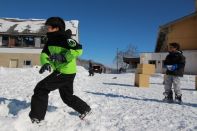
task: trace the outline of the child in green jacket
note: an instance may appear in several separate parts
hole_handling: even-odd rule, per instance
[[[64,103],[79,113],[80,113],[80,118],[82,119],[89,113],[91,109],[89,105],[78,97],[73,94],[73,84],[76,73],[76,58],[82,54],[82,46],[78,42],[71,38],[72,33],[70,29],[65,31],[65,23],[63,19],[59,17],[52,17],[47,19],[45,24],[47,27],[47,36],[48,40],[44,47],[40,56],[42,66],[39,72],[42,74],[45,70],[51,71],[51,67],[54,71],[48,76],[39,82],[34,89],[34,93],[31,100],[31,110],[29,114],[32,123],[40,123],[40,121],[44,119],[46,112],[48,104],[48,94],[55,89],[59,89],[60,96]]]

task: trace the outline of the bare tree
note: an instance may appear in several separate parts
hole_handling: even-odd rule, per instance
[[[133,44],[129,44],[126,50],[125,51],[124,57],[137,57],[138,55],[137,47],[132,45]]]
[[[125,62],[124,64],[123,57],[137,57],[138,55],[137,47],[132,45],[133,44],[129,44],[125,50],[122,50],[118,51],[115,57],[113,62],[118,64],[118,68],[122,68],[120,67],[125,68],[127,67],[127,65]]]

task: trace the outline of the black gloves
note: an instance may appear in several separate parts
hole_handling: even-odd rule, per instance
[[[44,70],[49,70],[47,71],[51,72],[51,67],[49,63],[47,63],[43,65],[39,71],[40,75],[41,74],[44,72],[46,71]]]
[[[60,63],[65,62],[66,62],[66,57],[65,59],[64,55],[60,54],[54,54],[49,56],[49,60],[55,62],[62,62]],[[47,70],[50,72],[51,72],[51,67],[49,63],[47,63],[43,65],[39,71],[40,75],[41,74]]]
[[[66,62],[66,57],[65,59],[64,55],[60,54],[54,54],[49,56],[49,60],[50,60],[54,62]]]

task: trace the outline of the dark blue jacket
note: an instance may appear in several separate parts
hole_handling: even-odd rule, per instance
[[[175,65],[175,64],[177,65],[177,69],[173,71],[171,71],[167,69],[166,72],[167,75],[171,75],[178,76],[182,77],[184,73],[185,62],[185,58],[182,53],[182,51],[178,51],[176,52],[171,52],[167,55],[165,61],[164,59],[164,64],[165,66],[170,65]]]

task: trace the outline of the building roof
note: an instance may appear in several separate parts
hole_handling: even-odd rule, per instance
[[[193,13],[188,15],[177,19],[167,23],[161,26],[160,27],[160,28],[164,28],[176,23],[180,22],[186,19],[193,17],[197,15],[197,12],[195,12]]]
[[[197,16],[197,12],[195,12],[193,13],[188,15],[175,20],[167,23],[161,26],[160,25],[160,29],[158,35],[157,42],[155,48],[155,52],[160,52],[161,48],[164,43],[166,35],[166,31],[168,31],[166,29],[170,26],[177,23],[185,20],[188,19],[192,18]]]
[[[131,63],[140,63],[140,58],[138,57],[123,57],[123,61],[128,64]]]
[[[0,33],[3,34],[21,34],[44,34],[46,33],[46,29],[45,31],[44,26],[45,20],[43,19],[27,19],[9,18],[0,18]],[[73,34],[74,35],[78,34],[77,33],[79,21],[77,20],[71,20],[69,21],[65,21],[66,27],[66,29],[71,29]]]

